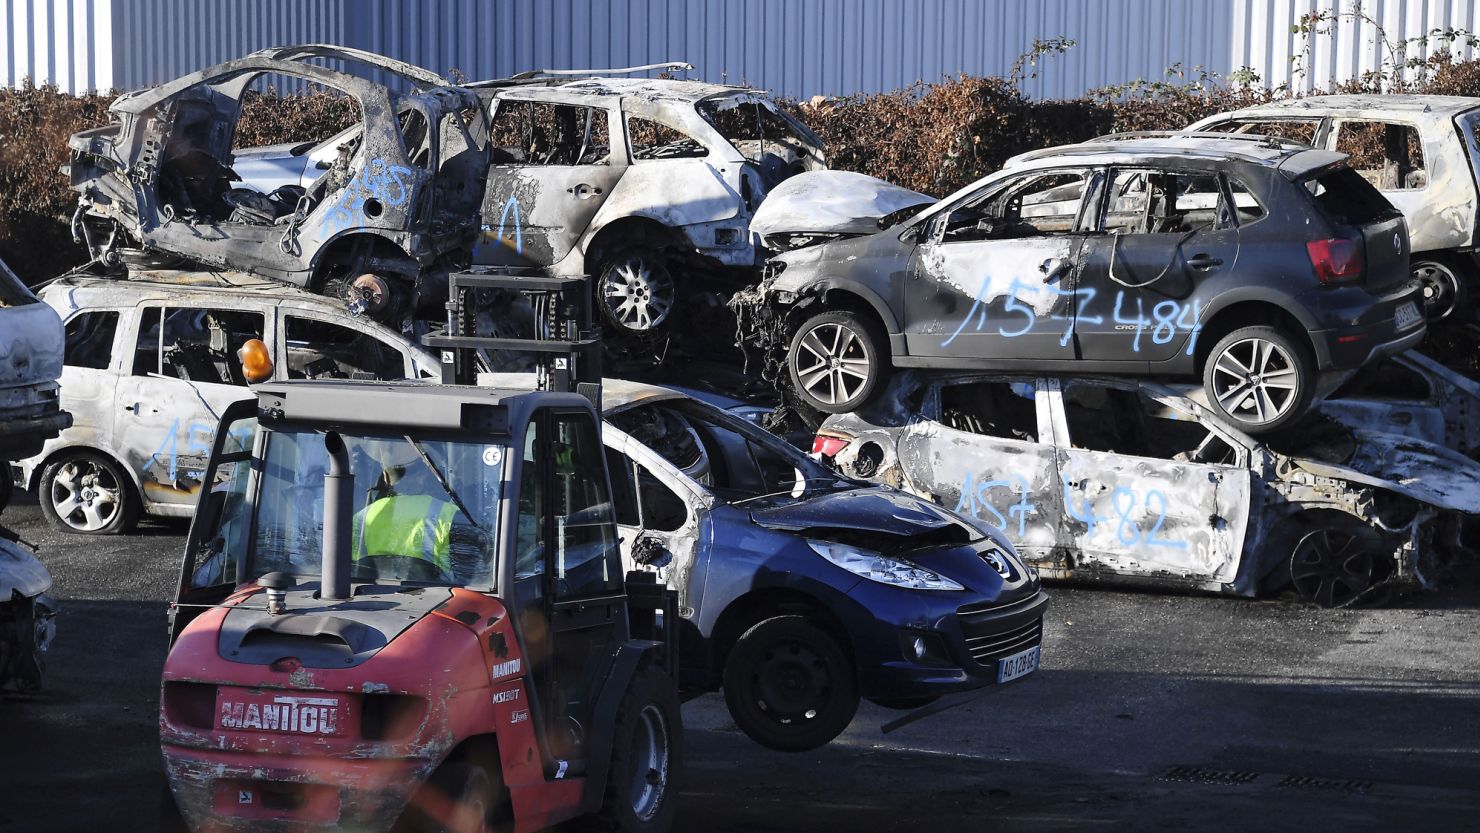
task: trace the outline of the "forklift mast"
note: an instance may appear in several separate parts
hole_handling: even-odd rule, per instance
[[[476,384],[476,356],[480,350],[500,350],[535,353],[538,390],[581,393],[601,412],[601,347],[599,327],[593,324],[592,296],[588,277],[549,277],[532,268],[496,267],[478,267],[449,275],[446,330],[442,334],[425,336],[422,343],[441,352],[444,384],[467,385]],[[521,296],[534,313],[534,332],[530,338],[479,336],[476,331],[476,315],[480,299],[492,293]]]

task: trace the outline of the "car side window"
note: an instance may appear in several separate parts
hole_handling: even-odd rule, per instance
[[[1232,208],[1240,226],[1247,225],[1266,216],[1266,211],[1253,194],[1238,178],[1229,175],[1226,179],[1229,196],[1232,200]]]
[[[1032,442],[1038,441],[1037,420],[1033,385],[1029,383],[985,382],[946,385],[940,392],[942,423],[956,430],[995,438]]]
[[[1208,126],[1202,131],[1239,134],[1250,134],[1270,136],[1297,141],[1307,144],[1313,144],[1320,124],[1319,120],[1289,120],[1267,119],[1265,120],[1231,120]]]
[[[634,161],[683,158],[700,158],[708,155],[708,150],[697,139],[674,127],[644,118],[630,116],[627,120],[627,131]]]
[[[106,370],[111,362],[114,342],[119,316],[118,311],[90,311],[80,313],[72,317],[65,326],[65,342],[64,365],[71,367]]]
[[[287,314],[285,321],[286,372],[289,379],[320,378],[339,378],[390,380],[405,378],[405,358],[401,351],[370,334],[328,322]]]
[[[1195,231],[1233,228],[1236,222],[1224,196],[1217,174],[1152,170],[1123,170],[1116,171],[1110,186],[1103,227],[1108,233],[1145,234],[1185,234]]]
[[[236,353],[247,340],[263,338],[265,318],[262,314],[223,309],[147,307],[144,311],[140,326],[133,375],[155,374],[196,382],[246,386]]]
[[[554,165],[565,166],[610,164],[611,145],[606,111],[598,108],[540,102],[499,100],[490,128],[492,164]]]
[[[1337,128],[1335,149],[1350,156],[1349,165],[1380,190],[1415,190],[1427,187],[1427,175],[1420,134],[1415,126],[1377,121],[1341,121]]]
[[[1071,446],[1080,449],[1182,462],[1231,463],[1236,459],[1234,449],[1200,422],[1193,412],[1174,409],[1140,392],[1075,383],[1065,388],[1062,399]]]
[[[639,463],[636,467],[637,475],[637,488],[641,509],[642,525],[644,529],[669,532],[679,530],[688,519],[688,507],[683,498]]]
[[[1088,171],[1056,171],[1032,174],[1014,180],[1004,187],[964,204],[950,212],[944,219],[943,242],[952,242],[1048,236],[1075,232],[1083,201],[1091,183]]]
[[[614,510],[617,524],[624,526],[637,526],[641,523],[637,507],[632,461],[616,449],[606,448],[605,453],[612,486]]]

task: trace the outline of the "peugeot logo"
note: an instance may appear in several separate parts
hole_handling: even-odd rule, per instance
[[[1013,577],[1011,568],[1005,559],[996,550],[989,550],[984,552],[980,553],[982,559],[990,566],[1001,576],[1005,579],[1010,579]]]
[[[1393,236],[1393,242],[1395,253],[1401,254],[1402,250],[1402,244],[1400,235],[1396,232]]]

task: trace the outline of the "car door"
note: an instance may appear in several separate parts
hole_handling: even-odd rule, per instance
[[[1234,581],[1240,564],[1250,509],[1251,475],[1248,466],[1248,449],[1231,435],[1202,421],[1192,404],[1174,397],[1148,394],[1144,388],[1078,380],[1064,384],[1052,410],[1067,542],[1074,547],[1075,570],[1088,576],[1100,572],[1215,590]]]
[[[116,447],[114,432],[118,411],[114,401],[120,373],[125,372],[132,361],[132,328],[136,323],[135,310],[87,308],[75,311],[64,319],[65,346],[63,371],[60,380],[61,409],[72,414],[73,424],[44,446],[43,456],[54,448],[67,445],[87,445],[113,454]]]
[[[278,307],[280,337],[275,351],[276,377],[291,379],[316,378],[346,378],[388,380],[421,377],[423,369],[429,377],[433,374],[429,359],[423,356],[420,368],[405,344],[386,337],[389,333],[363,321],[335,319],[325,315]]]
[[[1059,541],[1062,506],[1057,463],[1046,403],[1038,401],[1038,385],[1034,379],[1006,377],[955,378],[936,381],[927,393],[923,408],[926,422],[903,433],[897,451],[909,481],[939,503],[1002,530],[1025,559],[1047,565]]]
[[[627,161],[615,102],[599,107],[499,98],[493,99],[490,133],[491,158],[482,206],[483,228],[473,254],[475,264],[549,266],[563,259],[577,243],[625,170]]]
[[[691,611],[697,607],[697,588],[690,583],[698,553],[699,520],[703,506],[694,497],[683,476],[672,466],[628,435],[608,424],[603,429],[603,439],[607,446],[608,469],[611,475],[624,563],[628,570],[653,570],[661,582],[677,592],[679,611]]]
[[[227,404],[248,397],[236,352],[247,339],[265,336],[266,317],[263,312],[202,305],[169,306],[151,303],[139,307],[139,322],[129,378],[118,383],[115,393],[115,436],[121,458],[139,475],[144,498],[152,513],[187,515],[193,509],[218,421]]]
[[[1195,292],[1199,284],[1234,270],[1240,246],[1237,213],[1222,176],[1215,172],[1145,167],[1112,168],[1095,212],[1094,233],[1086,235],[1078,286],[1081,295],[1074,325],[1081,360],[1137,363],[1162,362],[1182,354],[1192,357],[1205,303]]]
[[[1027,173],[990,186],[937,216],[924,231],[925,241],[912,253],[904,300],[906,341],[911,357],[950,358],[959,366],[990,364],[1011,366],[1024,360],[1074,359],[1072,331],[1084,207],[1098,177],[1092,169],[1056,169]]]

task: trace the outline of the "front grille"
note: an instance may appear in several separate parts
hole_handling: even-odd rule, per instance
[[[997,616],[1008,615],[1029,607],[1038,600],[1038,593],[1034,592],[1022,598],[1008,601],[995,601],[964,605],[957,610],[958,616],[969,617],[984,613],[992,613]]]
[[[1037,618],[1025,624],[1002,631],[983,633],[973,633],[973,628],[963,622],[966,638],[966,645],[973,658],[981,665],[990,665],[1003,658],[1040,644],[1042,636],[1042,618]]]

